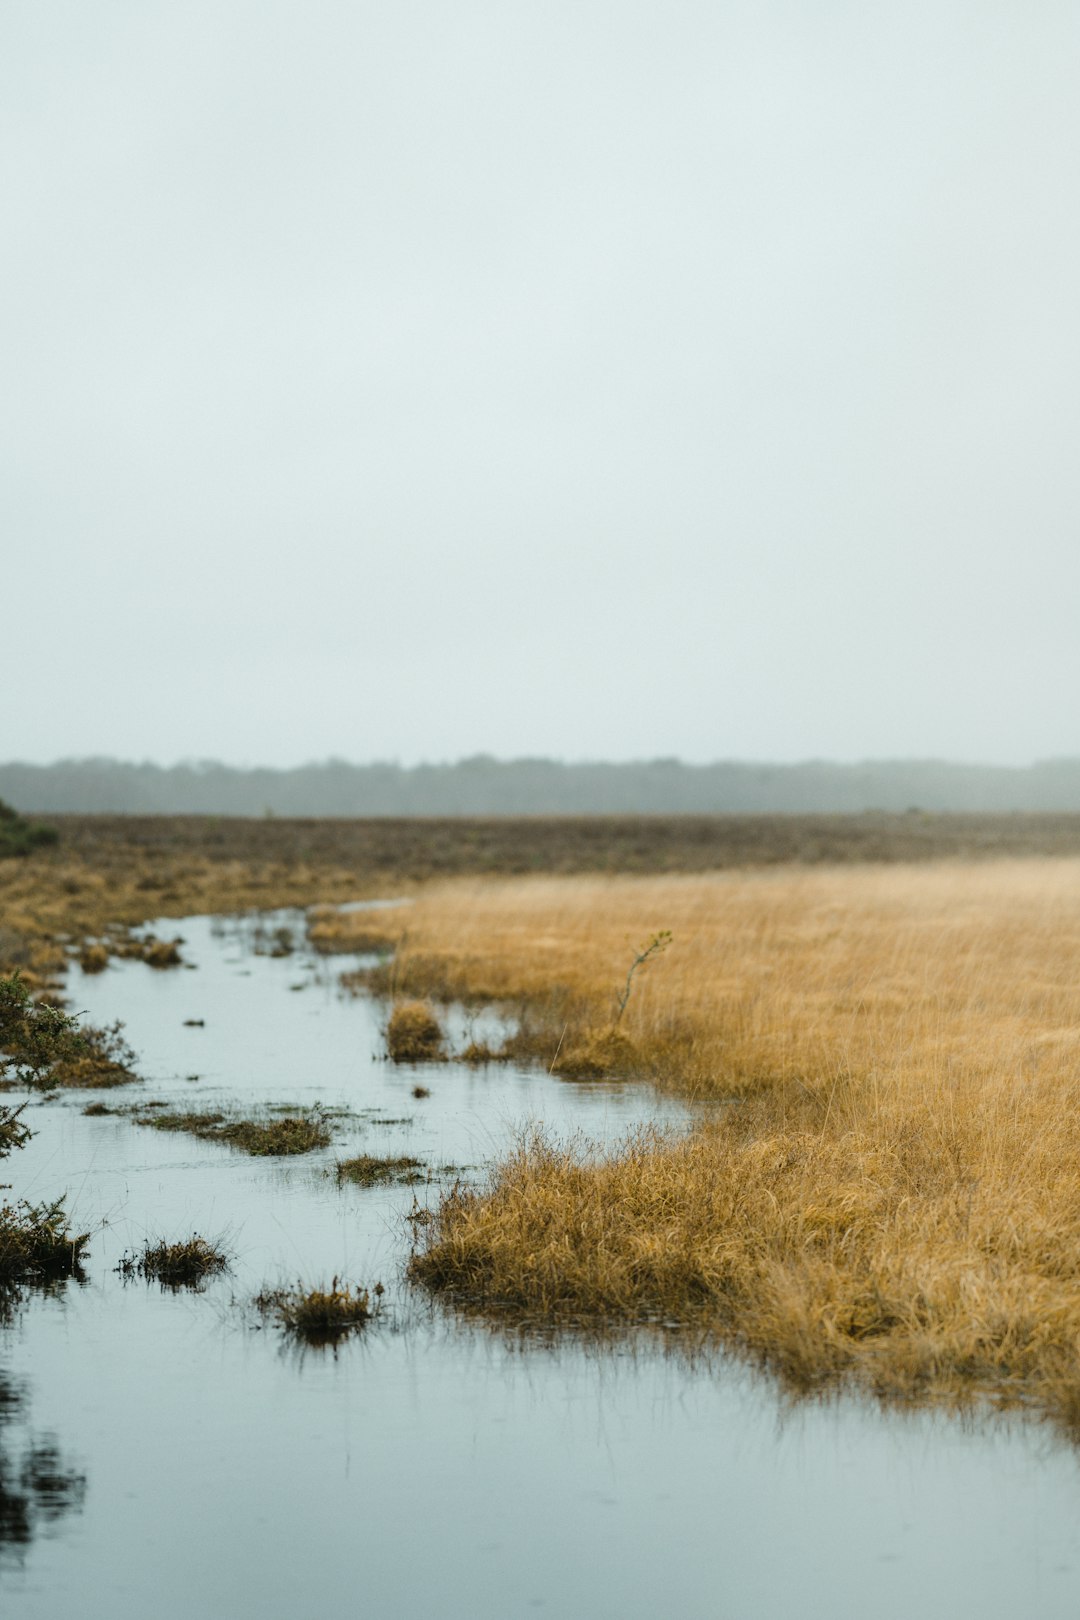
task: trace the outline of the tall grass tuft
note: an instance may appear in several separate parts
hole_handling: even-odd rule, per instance
[[[328,1288],[308,1288],[299,1283],[295,1289],[267,1289],[255,1298],[256,1309],[289,1334],[309,1345],[333,1344],[348,1334],[365,1327],[378,1312],[384,1288],[376,1284],[374,1305],[368,1289],[354,1288],[335,1276]]]

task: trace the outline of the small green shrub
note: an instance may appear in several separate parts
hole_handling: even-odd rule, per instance
[[[73,1018],[59,1009],[33,999],[24,981],[17,974],[0,979],[0,1084],[28,1086],[39,1083],[55,1063],[85,1054],[86,1046]]]
[[[26,1105],[25,1102],[17,1107],[9,1108],[0,1106],[0,1158],[4,1158],[13,1151],[23,1146],[30,1139],[31,1133],[28,1127],[22,1123],[21,1116]]]
[[[87,1026],[79,1031],[77,1048],[65,1054],[37,1079],[36,1083],[50,1087],[62,1087],[66,1089],[108,1088],[140,1082],[131,1065],[136,1061],[136,1054],[122,1034],[123,1026],[121,1020],[101,1027]]]

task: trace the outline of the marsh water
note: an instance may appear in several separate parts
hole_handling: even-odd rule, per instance
[[[191,1109],[322,1105],[332,1114],[333,1146],[300,1159],[253,1160],[225,1146],[82,1111],[97,1093],[70,1093],[27,1110],[35,1139],[3,1166],[17,1194],[38,1201],[66,1192],[75,1223],[94,1232],[84,1281],[28,1300],[0,1330],[0,1614],[49,1620],[334,1619],[339,1616],[506,1620],[542,1612],[568,1620],[723,1617],[1075,1616],[1080,1610],[1080,1461],[1039,1426],[999,1418],[963,1423],[938,1414],[891,1415],[854,1400],[791,1407],[765,1382],[726,1362],[689,1362],[672,1336],[607,1348],[508,1339],[434,1308],[404,1282],[414,1204],[430,1204],[455,1176],[474,1177],[530,1123],[608,1143],[645,1120],[683,1127],[688,1116],[640,1086],[569,1082],[508,1066],[404,1068],[383,1061],[384,1004],[340,992],[336,976],[349,960],[260,954],[268,933],[252,924],[196,918],[158,928],[183,934],[190,971],[123,962],[90,979],[71,969],[71,1001],[96,1024],[122,1018],[139,1058],[139,1099]],[[326,1283],[334,1276],[387,1288],[380,1320],[336,1348],[296,1350],[250,1308],[251,1297],[268,1283]],[[233,1269],[194,1294],[123,1280],[114,1269],[126,1249],[195,1232],[224,1241]],[[428,1181],[404,1188],[338,1185],[334,1162],[354,1152],[413,1155],[430,1167]],[[268,923],[302,935],[302,918],[277,916]],[[100,1094],[113,1107],[128,1101],[131,1089]]]

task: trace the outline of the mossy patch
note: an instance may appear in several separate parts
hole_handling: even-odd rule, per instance
[[[364,1186],[387,1184],[412,1184],[423,1180],[423,1162],[413,1157],[384,1157],[369,1155],[360,1155],[347,1160],[339,1161],[335,1168],[335,1173],[339,1182],[347,1181]]]
[[[269,1120],[237,1119],[218,1112],[189,1112],[177,1114],[136,1115],[134,1122],[157,1130],[183,1132],[204,1140],[221,1142],[254,1156],[293,1156],[326,1147],[332,1138],[321,1114],[289,1116]]]

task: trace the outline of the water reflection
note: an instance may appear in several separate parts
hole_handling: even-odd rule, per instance
[[[31,1426],[29,1386],[25,1379],[15,1379],[0,1367],[0,1566],[22,1565],[30,1544],[40,1535],[48,1533],[63,1517],[81,1510],[86,1494],[86,1475],[66,1460],[54,1435]],[[0,1328],[10,1327],[28,1291],[5,1290],[0,1296]]]

